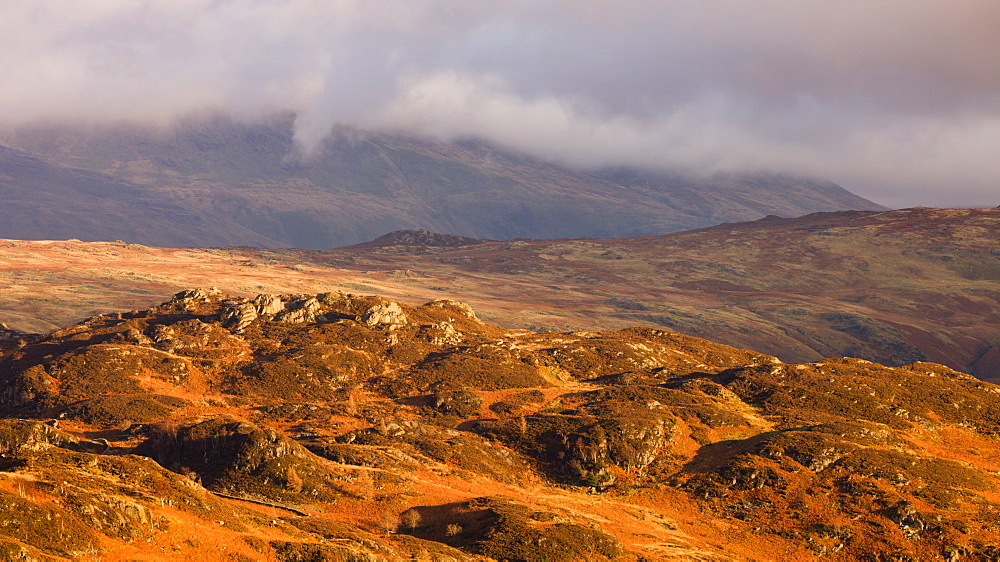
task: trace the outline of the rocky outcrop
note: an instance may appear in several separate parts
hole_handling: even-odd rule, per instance
[[[483,398],[478,394],[471,391],[447,391],[434,394],[431,406],[437,412],[465,417],[478,415],[483,404]]]
[[[35,421],[21,420],[3,420],[0,424],[0,458],[12,459],[19,458],[26,454],[39,451],[48,447],[79,443],[79,440],[71,435],[57,429],[52,425]]]
[[[269,294],[259,294],[254,298],[253,302],[259,315],[276,314],[284,310],[285,304],[281,297]]]
[[[430,306],[437,307],[456,312],[463,316],[472,320],[479,321],[479,320],[471,306],[466,303],[448,299],[436,299],[427,304]]]
[[[361,321],[371,328],[377,328],[391,330],[398,328],[404,325],[408,322],[407,316],[398,303],[389,301],[374,305],[367,309],[361,317]]]
[[[623,553],[622,546],[615,538],[591,527],[567,522],[556,513],[536,511],[509,498],[500,496],[476,498],[454,505],[414,507],[401,515],[400,532],[444,543],[471,553],[498,560],[543,560],[566,562],[580,560],[617,560]]]
[[[273,321],[292,324],[304,324],[328,321],[355,316],[370,328],[394,330],[408,324],[408,317],[399,303],[380,298],[356,299],[351,295],[337,292],[314,295],[280,295],[260,294],[251,300],[237,299],[219,313],[220,320],[224,326],[237,333],[241,333],[260,317],[267,317]],[[185,303],[198,300],[205,293],[187,292],[180,302]],[[475,317],[474,312],[459,308],[464,315]],[[362,307],[359,314],[352,314]]]
[[[252,303],[240,303],[224,310],[219,314],[223,325],[238,333],[246,329],[259,316],[258,307]]]
[[[191,291],[150,310],[100,316],[12,348],[0,359],[3,414],[37,419],[0,421],[0,558],[39,553],[5,548],[19,540],[54,556],[85,556],[70,544],[168,544],[159,532],[203,538],[247,536],[246,558],[335,555],[319,546],[336,544],[378,559],[478,556],[498,558],[601,559],[620,555],[660,559],[681,553],[671,545],[685,540],[682,556],[779,559],[829,556],[851,560],[886,551],[896,559],[993,558],[999,544],[995,437],[1000,431],[1000,388],[940,365],[918,362],[896,369],[853,358],[790,365],[764,355],[658,329],[634,328],[611,332],[532,332],[487,326],[460,302],[438,301],[416,306],[342,292],[234,297],[209,291]],[[86,541],[59,536],[60,518],[72,519]],[[517,499],[476,497],[479,489],[502,489]],[[181,516],[209,531],[179,531],[173,522]],[[261,515],[237,513],[242,501],[270,511]],[[215,493],[233,501],[221,508]],[[284,537],[268,544],[255,536]],[[702,523],[716,530],[699,535]]]
[[[309,297],[304,299],[285,303],[285,310],[280,312],[275,315],[275,321],[289,323],[310,323],[325,320],[320,314],[322,308],[318,300],[314,297]]]
[[[397,230],[381,236],[367,244],[381,246],[393,246],[397,245],[408,246],[451,247],[458,247],[482,244],[485,240],[469,237],[432,232],[425,229],[411,229],[409,230]]]
[[[189,475],[210,489],[223,493],[286,500],[297,498],[332,499],[341,494],[336,484],[340,476],[319,463],[317,457],[299,444],[273,430],[260,428],[250,423],[224,418],[219,418],[165,432],[155,430],[139,450],[151,456],[161,464]]]
[[[187,311],[195,311],[198,304],[211,303],[219,300],[225,296],[219,289],[213,287],[209,288],[198,288],[181,291],[175,294],[170,302],[180,305],[181,309]]]
[[[675,419],[668,411],[657,406],[634,406],[630,404],[603,404],[595,403],[568,414],[535,414],[510,420],[477,422],[474,429],[480,434],[507,444],[539,461],[551,477],[569,483],[594,487],[605,487],[614,484],[616,478],[612,468],[628,471],[640,471],[649,466],[661,456],[668,453],[675,427]]]

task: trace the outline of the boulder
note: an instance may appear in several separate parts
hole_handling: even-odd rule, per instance
[[[288,323],[309,323],[317,321],[322,308],[318,300],[314,296],[304,300],[288,303],[286,310],[278,313],[275,317],[276,321]]]
[[[390,301],[386,301],[369,307],[362,316],[360,320],[370,328],[380,328],[392,330],[400,327],[404,325],[408,322],[408,318],[402,308],[398,303]]]
[[[426,304],[427,305],[454,311],[470,319],[478,321],[479,320],[471,306],[466,303],[448,299],[437,299]]]
[[[220,315],[223,325],[229,328],[235,332],[241,332],[259,317],[258,307],[251,303],[242,303],[223,310]]]
[[[284,310],[285,304],[280,297],[269,294],[258,294],[253,301],[259,315],[272,314],[276,314]]]
[[[440,392],[434,395],[432,405],[433,409],[443,414],[455,415],[465,417],[479,414],[483,401],[482,397],[474,392],[462,390]]]

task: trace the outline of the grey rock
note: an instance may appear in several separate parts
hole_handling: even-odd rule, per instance
[[[385,302],[371,306],[362,316],[360,321],[372,328],[382,328],[391,330],[402,326],[408,323],[408,318],[402,308],[398,303],[390,301]]]
[[[258,318],[258,308],[252,303],[242,303],[223,310],[220,315],[223,325],[229,328],[235,332],[241,332]]]
[[[152,343],[152,340],[141,331],[137,329],[128,329],[123,334],[123,338],[128,342],[140,345],[148,345]]]
[[[275,317],[275,321],[290,323],[308,323],[317,321],[322,310],[322,306],[315,297],[311,297],[302,301],[290,303],[286,306],[287,309],[279,313]]]
[[[437,299],[426,304],[426,306],[432,306],[442,308],[453,311],[461,315],[478,322],[480,321],[471,306],[463,302],[447,299]]]
[[[280,297],[269,294],[259,294],[253,301],[259,315],[272,314],[276,314],[283,311],[285,308],[285,304]]]

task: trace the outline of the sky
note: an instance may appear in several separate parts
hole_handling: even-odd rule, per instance
[[[886,206],[1000,206],[1000,3],[995,0],[615,0],[397,0],[1,0],[0,11],[0,120],[5,126],[56,120],[107,122],[137,120],[163,123],[203,111],[227,111],[249,121],[277,111],[296,111],[296,139],[308,151],[336,124],[409,131],[446,138],[475,136],[543,158],[585,168],[624,165],[703,172],[771,171],[824,178]]]

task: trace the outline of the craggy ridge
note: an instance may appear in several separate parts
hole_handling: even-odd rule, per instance
[[[1000,555],[1000,446],[1000,387],[937,364],[918,362],[896,368],[849,358],[790,365],[770,356],[656,328],[538,333],[486,325],[465,303],[438,299],[416,307],[379,297],[335,292],[237,297],[212,289],[188,290],[149,310],[100,315],[42,337],[0,332],[0,514],[0,553],[5,557],[212,557],[235,560],[526,559],[858,559],[991,559]]]

